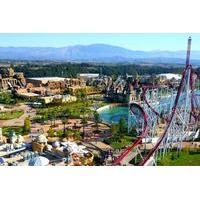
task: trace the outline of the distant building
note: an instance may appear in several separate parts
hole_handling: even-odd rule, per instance
[[[58,101],[62,103],[66,103],[73,102],[77,100],[76,96],[73,96],[69,94],[65,94],[67,95],[55,95],[54,97],[54,101]]]
[[[0,70],[0,90],[4,90],[11,89],[15,87],[22,88],[20,87],[25,87],[26,83],[26,81],[24,77],[24,74],[19,72],[14,72],[14,70],[12,68],[8,67],[1,67]]]
[[[53,102],[56,103],[54,102],[61,103],[67,103],[76,101],[77,99],[76,97],[68,94],[64,95],[60,95],[48,96],[38,98],[45,104],[48,104]]]
[[[32,99],[40,96],[39,95],[39,94],[29,92],[26,92],[22,93],[16,93],[19,94],[17,95],[26,99]]]
[[[32,83],[35,87],[39,87],[45,85],[49,82],[64,82],[65,78],[59,77],[35,77],[33,78],[27,78],[27,83]]]
[[[49,103],[53,102],[54,97],[52,96],[44,96],[46,97],[41,97],[39,98],[41,102],[45,104],[49,104]]]
[[[68,88],[69,87],[86,87],[86,81],[84,79],[80,78],[67,78],[66,77],[65,82]]]
[[[81,74],[77,74],[77,78],[81,78],[85,80],[86,81],[91,80],[97,78],[99,78],[99,74],[97,73],[79,73]]]
[[[74,87],[79,87],[81,88],[86,86],[86,81],[82,79],[75,78],[71,78],[53,77],[41,77],[37,78],[27,78],[27,82],[28,84],[32,84],[33,87],[43,87],[47,88],[52,91],[54,89],[63,90]],[[60,91],[56,92],[59,93],[60,93]]]
[[[12,65],[10,63],[0,63],[0,66],[5,68],[6,67],[8,68]]]
[[[164,80],[172,80],[170,79],[180,80],[181,79],[181,75],[177,74],[169,73],[162,73],[164,74],[160,74],[156,76]]]

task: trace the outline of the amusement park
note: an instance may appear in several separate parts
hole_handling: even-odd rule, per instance
[[[198,68],[192,66],[190,59],[192,40],[190,36],[187,44],[186,61],[183,67],[169,68],[174,72],[175,70],[181,73],[171,73],[162,67],[156,69],[149,67],[139,69],[132,65],[120,66],[115,68],[88,64],[67,63],[67,64],[43,61],[33,61],[28,64],[24,61],[0,62],[0,91],[0,166],[147,166],[200,165],[200,76]],[[92,68],[92,72],[82,73],[81,69],[85,67],[88,69]],[[53,72],[55,76],[40,76]],[[35,72],[42,74],[38,77],[33,76]],[[66,77],[64,73],[69,73],[71,69],[72,74]],[[74,75],[76,67],[80,73]],[[113,72],[119,69],[120,73]],[[107,69],[112,69],[111,74]],[[56,66],[61,67],[58,71]]]
[[[98,200],[197,200],[199,195],[200,165],[200,54],[199,1],[153,0],[49,0],[1,0],[0,4],[1,8],[0,45],[0,176],[1,200],[47,199]]]

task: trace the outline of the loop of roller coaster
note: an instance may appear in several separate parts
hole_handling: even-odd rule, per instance
[[[154,154],[158,149],[160,145],[164,139],[167,135],[167,132],[170,126],[175,115],[179,99],[184,85],[184,83],[186,76],[187,71],[192,69],[192,66],[191,65],[187,65],[185,69],[183,70],[182,77],[178,90],[175,100],[174,105],[172,109],[172,112],[169,118],[169,121],[164,132],[156,144],[144,158],[139,164],[140,166],[145,165],[145,164],[150,158],[150,157],[154,155]]]
[[[140,165],[145,165],[145,164],[149,159],[158,149],[160,145],[166,136],[167,134],[167,132],[172,122],[174,116],[176,112],[177,107],[181,94],[184,84],[185,79],[187,75],[187,73],[190,69],[192,72],[192,67],[193,66],[189,65],[183,70],[182,77],[178,90],[175,100],[174,105],[172,109],[172,112],[168,120],[166,120],[167,124],[166,128],[156,144],[144,158],[139,164]],[[133,103],[131,104],[130,105],[130,110],[133,114],[134,110],[133,112],[134,107],[136,107],[141,111],[144,121],[144,128],[139,138],[129,147],[122,152],[121,155],[114,160],[113,165],[117,165],[136,147],[141,143],[142,139],[146,137],[148,133],[147,119],[147,115],[141,106],[137,104]],[[191,105],[191,113],[194,113],[195,108],[194,104],[195,98],[193,83],[193,81],[192,77],[193,73],[190,73],[190,77],[191,97],[192,98]],[[152,111],[154,113],[159,117],[161,117],[161,116],[150,104],[147,100],[146,95],[147,89],[149,88],[145,88],[144,91],[143,96],[143,100]],[[194,119],[199,120],[199,113],[197,117],[196,115]]]
[[[162,118],[164,117],[160,113],[156,111],[156,109],[151,106],[146,97],[147,91],[150,89],[157,89],[160,87],[158,86],[149,86],[143,87],[143,91],[142,98],[143,101],[148,107],[151,111],[153,113],[158,117],[164,119],[166,123],[166,128],[165,128],[163,133],[158,140],[154,147],[149,151],[145,157],[143,157],[139,164],[139,166],[141,166],[145,165],[150,158],[154,156],[155,153],[159,148],[162,143],[168,135],[168,131],[173,122],[173,120],[176,114],[179,105],[180,96],[182,96],[183,89],[185,85],[185,81],[186,81],[188,77],[188,81],[187,86],[186,84],[188,91],[190,88],[191,93],[189,93],[191,99],[191,103],[190,108],[188,106],[188,108],[190,112],[190,119],[187,125],[187,126],[186,130],[189,126],[197,124],[195,123],[200,120],[200,114],[198,106],[199,106],[197,100],[195,92],[195,87],[193,79],[193,77],[195,73],[193,69],[192,70],[192,65],[189,64],[190,55],[191,43],[191,38],[188,39],[188,44],[186,60],[186,66],[182,72],[182,76],[175,99],[171,112],[168,118]],[[132,145],[131,145],[127,148],[113,161],[113,165],[120,165],[123,159],[125,159],[129,154],[131,152],[142,142],[142,139],[146,138],[148,134],[148,116],[144,109],[139,105],[135,103],[131,103],[130,106],[130,110],[133,115],[134,113],[134,109],[137,108],[139,109],[143,118],[144,124],[142,132],[138,138],[138,139],[134,141]],[[191,124],[191,117],[193,117],[195,121]],[[197,76],[198,78],[198,73]]]

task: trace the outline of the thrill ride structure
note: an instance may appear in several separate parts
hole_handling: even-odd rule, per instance
[[[135,103],[130,101],[129,106],[129,114],[128,127],[129,131],[137,132],[137,139],[117,157],[113,160],[113,165],[130,165],[130,164],[142,166],[147,165],[156,165],[158,157],[166,155],[165,154],[172,149],[176,149],[179,153],[183,147],[183,141],[192,141],[199,136],[198,123],[200,120],[200,111],[199,90],[195,88],[199,85],[199,77],[194,71],[190,62],[191,37],[188,40],[188,45],[186,61],[186,67],[184,68],[178,89],[175,88],[148,86],[142,88],[141,103]]]

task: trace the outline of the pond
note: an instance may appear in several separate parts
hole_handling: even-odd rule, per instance
[[[107,122],[111,124],[114,123],[118,123],[120,119],[120,118],[124,118],[128,123],[128,107],[124,105],[108,105],[103,107],[102,107],[98,109],[99,114],[102,121]],[[174,99],[175,100],[176,95],[173,95],[173,101],[170,95],[164,98],[161,100],[160,101],[156,110],[160,111],[160,108],[162,111],[165,107],[166,110],[169,110],[171,102],[171,99],[173,103]],[[197,101],[199,104],[200,100],[200,91],[196,92],[197,97]]]
[[[119,106],[107,106],[103,107],[98,111],[101,119],[105,122],[112,123],[118,123],[120,119],[120,118],[124,118],[127,122],[128,120],[128,107],[126,106],[122,106],[123,105]]]

